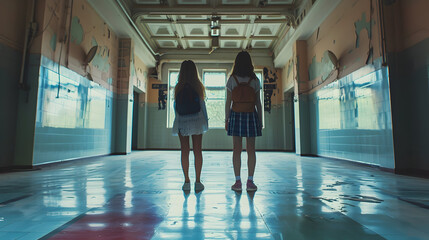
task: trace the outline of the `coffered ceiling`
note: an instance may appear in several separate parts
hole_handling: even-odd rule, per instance
[[[219,49],[229,49],[233,50],[246,49],[258,49],[273,50],[280,40],[295,23],[295,17],[300,0],[127,0],[127,7],[135,24],[150,47],[156,52],[162,54],[173,50],[196,51],[211,53]]]

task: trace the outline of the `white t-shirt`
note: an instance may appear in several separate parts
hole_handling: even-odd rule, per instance
[[[226,86],[227,89],[231,92],[237,85],[237,84],[233,76],[231,75],[228,80]],[[255,93],[256,92],[260,91],[261,87],[259,79],[257,77],[250,82],[250,86],[255,89]],[[239,83],[246,82],[248,82],[250,78],[250,77],[247,76],[243,77],[239,76],[236,76]]]

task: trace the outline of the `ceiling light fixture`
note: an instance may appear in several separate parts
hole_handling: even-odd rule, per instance
[[[220,26],[219,22],[220,18],[219,16],[212,16],[211,21],[210,28],[211,30],[210,35],[213,37],[218,37],[220,34]]]

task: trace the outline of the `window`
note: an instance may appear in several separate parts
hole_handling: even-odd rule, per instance
[[[259,70],[255,70],[255,74],[258,79],[259,79],[261,87],[260,92],[260,97],[262,108],[262,124],[263,128],[265,127],[264,106],[264,87],[263,72]]]
[[[215,70],[208,70],[203,72],[203,83],[206,89],[206,98],[207,96],[206,104],[209,121],[209,128],[224,128],[225,114],[226,89],[226,70],[221,71]]]
[[[167,114],[168,112],[167,121],[167,126],[168,128],[172,128],[175,115],[174,110],[174,89],[177,83],[179,72],[179,70],[170,70],[168,76],[169,81],[168,84],[168,99]]]

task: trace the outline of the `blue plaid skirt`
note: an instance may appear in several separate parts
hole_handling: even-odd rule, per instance
[[[262,136],[261,128],[258,127],[260,123],[259,124],[259,120],[258,115],[256,111],[252,112],[235,112],[231,110],[229,117],[229,121],[227,135],[230,136],[251,137]]]

